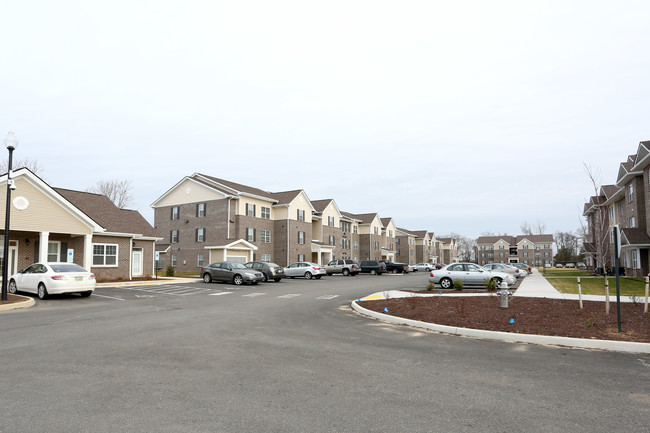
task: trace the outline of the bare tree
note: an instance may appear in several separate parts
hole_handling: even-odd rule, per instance
[[[471,261],[474,254],[473,253],[475,250],[476,244],[476,240],[467,237],[453,232],[451,234],[441,237],[444,238],[451,238],[456,241],[457,247],[458,257],[460,261]]]
[[[42,171],[41,167],[38,164],[37,160],[28,157],[26,158],[13,159],[12,164],[12,171],[20,168],[27,168],[35,174],[40,175]],[[6,173],[8,170],[8,160],[0,161],[0,173]]]
[[[107,196],[117,207],[122,209],[133,205],[134,203],[133,197],[131,191],[132,188],[130,180],[108,180],[110,181],[103,180],[99,180],[96,185],[87,189],[88,192],[99,193]]]
[[[532,227],[530,225],[527,221],[525,221],[521,223],[520,228],[522,234],[525,235],[532,235],[533,233]]]
[[[523,235],[537,235],[544,234],[546,227],[544,223],[539,220],[537,220],[535,224],[531,224],[526,221],[520,224],[520,228]]]
[[[596,268],[600,268],[605,269],[609,260],[609,255],[608,216],[607,206],[602,203],[603,199],[600,196],[600,186],[598,183],[599,173],[595,171],[588,165],[584,164],[585,171],[592,185],[594,191],[594,195],[590,201],[594,209],[592,222],[587,229],[582,229],[587,232],[587,237],[590,238],[593,251],[596,255]],[[585,240],[585,249],[587,243]]]

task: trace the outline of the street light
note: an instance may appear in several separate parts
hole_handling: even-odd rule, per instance
[[[12,177],[12,162],[13,152],[18,145],[18,141],[13,132],[9,132],[5,138],[4,143],[9,152],[9,156],[7,169],[6,206],[5,220],[4,241],[2,272],[1,301],[7,301],[7,286],[9,277],[8,272],[9,246],[10,220],[10,212],[11,190],[15,189]]]

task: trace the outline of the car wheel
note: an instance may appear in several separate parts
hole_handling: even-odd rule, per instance
[[[277,278],[273,280],[276,282],[280,282],[281,280],[281,278]]]
[[[317,279],[320,279],[322,276],[323,275],[318,275],[313,278]]]
[[[206,272],[203,276],[203,281],[206,283],[211,283],[212,279],[211,274],[207,273]]]
[[[86,291],[84,292],[80,292],[81,297],[89,297],[92,293],[92,291]]]
[[[263,282],[268,282],[269,279],[267,275],[265,274],[263,274]]]
[[[373,269],[373,270],[370,271],[371,276],[372,275],[376,275],[377,273],[377,271]]]
[[[308,280],[310,280],[312,278],[312,274],[310,272],[306,272],[304,275],[304,277]]]
[[[291,280],[292,279],[296,278],[294,276],[290,276]]]
[[[440,284],[443,289],[449,289],[453,287],[453,282],[451,279],[447,278],[444,278],[440,280]]]
[[[252,285],[256,285],[259,283],[256,281],[251,283]]]
[[[350,275],[355,276],[359,275],[357,274],[359,273],[353,273]]]
[[[334,274],[330,273],[327,273],[327,276],[331,276]]]
[[[48,298],[48,293],[46,288],[44,284],[42,283],[40,283],[38,287],[37,294],[39,299],[43,300]]]
[[[493,278],[494,283],[495,281],[496,287],[497,289],[501,287],[500,286],[502,281],[502,279],[498,277],[494,277],[496,278]]]
[[[350,273],[351,272],[347,269],[343,269],[342,273],[344,276],[348,276]]]
[[[233,278],[233,283],[236,285],[242,285],[243,283],[243,278],[242,276],[237,274]]]
[[[426,269],[425,267],[425,269],[428,273],[431,269],[427,267]]]
[[[392,272],[393,273],[395,274],[399,272],[398,271],[397,269],[393,269]]]
[[[9,285],[8,291],[12,294],[16,294],[17,292],[17,288],[16,284],[14,280],[10,280]]]

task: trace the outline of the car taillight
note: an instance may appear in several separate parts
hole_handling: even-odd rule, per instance
[[[516,269],[515,273],[519,273],[519,269]]]
[[[89,278],[91,279],[95,279],[95,277],[96,279],[95,274],[90,274]]]
[[[50,277],[52,278],[50,279],[57,280],[62,280],[66,278],[62,275],[54,275]]]
[[[430,277],[434,277],[434,275],[433,271],[431,272],[430,273]]]

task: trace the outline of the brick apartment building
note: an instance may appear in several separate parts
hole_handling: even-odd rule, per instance
[[[552,265],[554,245],[553,235],[549,234],[540,234],[542,235],[494,236],[482,236],[477,239],[478,261],[479,265],[485,265],[491,263],[523,263],[534,266]]]
[[[602,261],[606,267],[614,267],[613,227],[619,225],[621,237],[621,248],[619,266],[623,267],[627,276],[646,276],[650,271],[649,261],[650,235],[647,219],[650,209],[650,141],[639,142],[636,154],[630,155],[620,164],[616,183],[602,186],[599,190],[597,196],[592,196],[584,207],[584,215],[587,221],[587,237],[584,242],[586,255],[585,262],[589,267],[596,267],[598,261]],[[598,231],[602,233],[600,237],[602,257],[597,258]]]

